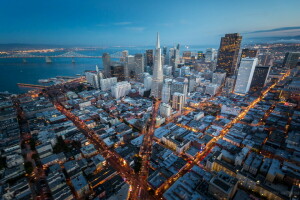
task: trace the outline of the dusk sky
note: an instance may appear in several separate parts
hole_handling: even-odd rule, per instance
[[[298,39],[300,35],[300,0],[216,0],[212,1],[206,0],[125,0],[50,0],[0,0],[0,43],[53,44],[84,45],[150,45],[155,43],[155,32],[160,32],[162,45],[171,45],[177,43],[195,45],[211,45],[219,44],[220,37],[226,33],[237,32],[241,33],[245,39],[260,37],[274,37],[278,39]]]

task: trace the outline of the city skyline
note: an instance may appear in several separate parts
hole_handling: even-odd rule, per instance
[[[190,45],[218,45],[220,36],[226,33],[240,32],[245,42],[258,41],[281,41],[298,42],[300,37],[299,14],[296,9],[300,6],[300,1],[291,0],[287,2],[277,1],[232,1],[228,2],[220,1],[209,2],[191,1],[187,3],[180,1],[139,1],[133,0],[124,2],[116,1],[103,2],[95,1],[84,2],[74,1],[61,1],[41,2],[32,0],[24,2],[4,1],[0,9],[0,24],[3,28],[0,32],[0,43],[50,44],[61,45],[97,45],[101,46],[114,45],[150,45],[155,43],[152,35],[158,32],[165,38],[163,45],[172,45],[179,43]]]
[[[28,1],[3,0],[0,10],[0,53],[0,200],[26,199],[43,200],[116,200],[251,200],[300,200],[300,25],[299,0],[227,1],[222,0],[208,1],[192,0],[188,1],[172,0],[83,1],[75,0]]]

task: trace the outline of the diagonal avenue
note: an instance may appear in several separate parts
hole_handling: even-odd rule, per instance
[[[76,127],[86,136],[90,143],[92,143],[101,155],[105,158],[109,165],[113,167],[127,183],[131,185],[135,185],[138,184],[141,190],[145,192],[142,193],[146,195],[146,199],[154,199],[147,191],[147,185],[143,184],[139,178],[137,174],[135,174],[133,170],[123,158],[117,153],[112,149],[109,148],[98,136],[95,131],[91,129],[77,116],[68,110],[59,102],[55,100],[52,100],[55,98],[49,98],[55,106],[58,111],[59,111],[66,116],[69,120],[73,122]],[[45,93],[45,96],[52,97],[51,92],[47,93],[47,89]]]

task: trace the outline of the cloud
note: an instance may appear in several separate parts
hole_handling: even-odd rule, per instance
[[[132,22],[115,22],[117,23],[113,23],[113,25],[119,26],[123,26],[132,24]]]
[[[128,30],[134,31],[141,32],[145,30],[145,27],[126,27],[127,31]]]
[[[276,32],[281,31],[295,30],[299,30],[300,28],[300,26],[296,26],[294,27],[283,27],[271,29],[263,30],[258,30],[250,32],[245,33],[247,34],[262,33]]]
[[[300,35],[296,35],[294,36],[278,36],[272,37],[274,36],[260,37],[256,37],[246,38],[246,41],[255,42],[260,42],[277,43],[300,43]]]

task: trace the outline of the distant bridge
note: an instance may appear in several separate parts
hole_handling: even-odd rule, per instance
[[[50,63],[51,62],[52,62],[51,58],[72,58],[72,62],[74,62],[73,58],[102,58],[102,56],[93,56],[81,54],[73,51],[72,51],[57,55],[38,55],[26,53],[16,53],[3,56],[0,56],[0,59],[18,58],[22,58],[24,63],[25,61],[26,63],[26,58],[45,58],[46,62]],[[112,58],[121,58],[122,56],[122,52],[116,52],[112,54],[110,54],[111,59]]]

